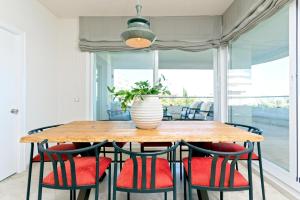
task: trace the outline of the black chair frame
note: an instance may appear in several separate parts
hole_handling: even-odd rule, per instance
[[[118,191],[123,192],[127,192],[127,199],[130,199],[130,193],[164,193],[165,200],[167,197],[167,192],[173,191],[173,199],[176,200],[176,161],[175,163],[176,155],[176,150],[180,142],[175,143],[172,147],[162,151],[141,153],[128,151],[119,147],[114,141],[113,143],[115,150],[115,159],[119,152],[129,155],[133,162],[133,172],[134,170],[133,179],[133,188],[121,188],[116,186],[117,178],[117,162],[114,162],[113,195],[113,200],[116,200],[116,192]],[[172,161],[171,167],[173,178],[173,187],[156,189],[155,187],[156,173],[155,174],[156,166],[156,160],[158,156],[168,153],[173,151],[172,156],[173,163]],[[151,159],[151,180],[150,189],[146,189],[146,160],[150,157]],[[138,170],[137,157],[140,157],[142,161],[142,183],[141,188],[138,188],[138,180],[137,178],[138,174]]]
[[[252,142],[246,141],[247,148],[243,151],[239,152],[219,152],[205,149],[197,147],[184,141],[181,142],[185,145],[188,146],[189,150],[188,161],[188,173],[184,172],[184,199],[186,200],[186,181],[188,184],[189,196],[189,200],[192,200],[192,189],[203,190],[220,191],[220,199],[223,200],[223,191],[236,191],[249,190],[249,200],[253,200],[252,172],[252,159],[253,146]],[[191,163],[193,151],[204,154],[211,155],[212,157],[211,173],[210,178],[210,183],[209,187],[193,185],[191,181],[192,179],[191,167]],[[244,154],[248,154],[247,166],[248,170],[248,181],[249,185],[240,187],[234,187],[234,178],[235,166],[238,161],[240,156]],[[219,158],[222,158],[220,180],[219,187],[215,187],[216,168],[217,162]],[[230,166],[229,187],[224,187],[225,180],[226,166],[229,162],[231,160]]]
[[[100,149],[100,153],[103,153],[104,157],[106,157],[106,154],[113,154],[116,152],[113,150],[106,150],[106,148],[114,148],[113,146],[111,147],[103,146],[101,151]],[[124,161],[123,160],[123,156],[121,151],[119,154],[119,159],[117,156],[117,162],[119,162],[120,166],[120,170],[122,169],[122,165]],[[129,146],[130,152],[132,149],[132,144],[130,141]],[[113,162],[115,161],[114,159]]]
[[[38,192],[38,200],[42,199],[42,187],[53,189],[66,190],[70,190],[70,199],[75,200],[76,198],[76,189],[90,189],[95,188],[95,199],[97,200],[99,195],[99,184],[100,180],[99,173],[100,164],[99,157],[99,150],[107,141],[102,142],[89,147],[74,150],[58,151],[48,150],[46,146],[48,141],[45,140],[39,144],[38,147],[41,158],[40,165],[39,185]],[[82,186],[78,186],[76,182],[76,173],[75,168],[74,155],[80,154],[84,152],[88,152],[93,150],[95,154],[96,164],[96,169],[95,184],[93,185]],[[44,167],[44,152],[50,158],[52,165],[54,176],[54,185],[48,185],[43,183]],[[67,156],[70,163],[71,169],[71,186],[68,185],[67,180],[65,162],[62,158],[63,154]],[[108,199],[110,199],[111,187],[111,165],[108,168],[109,173],[108,178]],[[58,174],[58,163],[61,170],[62,177],[62,181],[63,185],[60,185]],[[58,158],[54,160],[54,154]]]
[[[143,152],[157,152],[157,150],[147,150],[144,148],[148,148],[147,143],[153,143],[151,142],[144,142],[146,143],[141,143],[140,146],[140,151]],[[168,154],[167,152],[167,159],[169,162],[173,161],[172,158],[172,152],[171,150]],[[156,146],[159,147],[166,147],[166,149],[167,149],[171,148],[173,144],[169,146]],[[155,146],[150,146],[153,147],[157,147]],[[156,143],[155,141],[154,143]],[[157,143],[159,143],[158,141]]]
[[[259,167],[261,184],[262,196],[263,200],[265,200],[266,199],[265,194],[264,177],[263,170],[262,155],[261,150],[261,146],[260,142],[256,142],[254,143],[253,144],[255,150],[255,145],[256,143],[258,157]],[[235,123],[227,123],[229,122],[225,123],[225,124],[239,128],[241,128],[245,129],[249,132],[256,134],[261,135],[263,134],[263,130],[259,129],[259,128],[247,125]],[[244,143],[244,147],[246,147],[246,143]],[[238,162],[237,164],[237,170],[238,168]]]
[[[34,148],[35,144],[33,143],[31,143],[30,146],[30,150],[29,165],[28,178],[27,183],[27,187],[26,200],[29,200],[30,198],[31,183],[32,173],[32,168],[33,160]],[[34,129],[28,132],[28,135],[36,134],[41,132],[47,129],[54,128],[59,126],[63,124],[57,124],[59,125],[54,125],[42,127],[40,128]],[[38,147],[39,143],[37,143],[37,149],[38,151]],[[46,148],[48,148],[48,142],[46,145]]]

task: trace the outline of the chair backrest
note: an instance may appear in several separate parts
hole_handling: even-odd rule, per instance
[[[94,151],[95,154],[96,168],[95,185],[98,184],[99,170],[99,153],[101,146],[108,142],[106,141],[102,142],[89,147],[73,150],[58,151],[56,150],[50,150],[46,147],[48,142],[49,141],[45,140],[39,144],[38,147],[39,153],[41,158],[40,163],[40,182],[42,181],[44,170],[44,155],[46,154],[49,158],[51,160],[53,171],[54,179],[54,183],[53,187],[60,188],[73,188],[73,189],[77,188],[76,177],[75,164],[74,160],[74,156],[90,151]],[[68,182],[67,175],[69,172],[71,175],[71,180],[69,180],[69,182],[71,181],[71,186]],[[66,164],[67,162],[70,166],[70,171],[67,172],[66,168]],[[67,161],[64,161],[63,157],[67,157]],[[61,180],[60,182],[59,175],[60,173],[61,175]]]
[[[42,127],[35,129],[31,130],[26,134],[30,135],[39,133],[51,128],[54,128],[62,125],[64,124],[56,124],[58,125],[53,125]],[[32,143],[32,148],[34,148],[34,143]],[[46,145],[46,148],[48,148],[49,144],[48,146],[48,142]],[[37,149],[38,151],[38,146],[39,142],[37,145]]]
[[[35,129],[29,131],[28,134],[29,135],[38,133],[43,131],[47,129],[54,128],[62,125],[64,124],[59,124],[55,125],[47,126]]]
[[[196,101],[192,103],[189,107],[190,108],[199,109],[203,103],[203,101]]]
[[[211,169],[209,188],[223,188],[226,186],[224,185],[229,185],[230,189],[234,187],[234,183],[235,173],[236,172],[235,167],[241,155],[248,154],[248,178],[249,184],[250,186],[250,181],[252,181],[252,176],[251,161],[253,149],[253,145],[252,142],[247,141],[247,146],[249,147],[244,150],[239,152],[224,152],[214,151],[197,147],[191,144],[184,141],[182,141],[183,144],[188,146],[189,148],[188,163],[188,176],[189,180],[192,180],[192,176],[191,169],[192,159],[194,152],[195,152],[212,156]],[[229,182],[225,183],[226,174],[226,170],[228,170],[228,164],[230,165],[229,170]],[[219,170],[220,175],[220,179],[219,186],[216,186],[217,170]],[[217,168],[218,161],[219,162],[221,162],[221,167]]]
[[[146,174],[147,166],[147,159],[150,158],[151,160],[151,173],[150,186],[150,190],[155,190],[156,176],[156,159],[160,156],[165,155],[171,152],[172,152],[171,161],[172,162],[171,167],[173,174],[173,184],[176,185],[176,167],[175,163],[176,159],[176,149],[179,145],[179,142],[177,142],[171,147],[166,150],[154,152],[136,152],[128,151],[124,149],[119,147],[116,142],[112,142],[115,149],[114,168],[114,179],[116,183],[117,175],[117,158],[119,153],[121,152],[121,153],[129,155],[132,160],[133,164],[133,184],[131,189],[134,190],[146,190],[148,189],[146,184],[147,182],[147,172]],[[141,176],[141,188],[138,188],[138,159],[141,159],[142,164],[140,169],[142,173]]]
[[[264,131],[256,127],[242,124],[236,123],[227,123],[229,122],[225,123],[225,124],[230,125],[235,127],[244,129],[248,131],[249,132],[254,133],[260,135],[262,135],[263,132]]]

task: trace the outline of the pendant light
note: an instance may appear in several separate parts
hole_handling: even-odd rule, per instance
[[[146,48],[150,46],[155,41],[156,37],[154,33],[150,30],[150,23],[147,19],[142,17],[141,15],[141,11],[142,7],[140,3],[140,1],[138,1],[136,6],[137,16],[133,18],[129,19],[127,23],[128,27],[121,35],[122,40],[124,41],[127,46],[134,48]]]

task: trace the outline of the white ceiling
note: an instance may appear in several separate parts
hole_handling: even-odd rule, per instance
[[[81,16],[135,16],[135,8],[136,0],[38,0],[57,16],[65,18],[69,18]],[[143,6],[142,15],[147,16],[186,16],[209,15],[222,15],[234,0],[142,0],[141,2]]]

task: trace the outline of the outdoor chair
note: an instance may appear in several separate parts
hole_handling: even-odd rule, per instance
[[[193,120],[212,120],[213,118],[213,103],[211,102],[203,102],[200,106],[199,108],[191,108],[187,117],[188,119]]]
[[[192,189],[200,190],[220,191],[220,200],[223,200],[223,192],[230,191],[236,191],[249,190],[249,200],[253,200],[252,172],[251,158],[253,150],[253,144],[249,141],[245,143],[247,145],[243,151],[235,152],[226,152],[214,151],[197,147],[184,141],[181,142],[185,145],[189,147],[189,153],[188,157],[183,159],[184,167],[185,171],[184,176],[184,199],[187,199],[186,185],[188,182],[188,199],[192,200]],[[235,166],[242,155],[247,155],[247,170],[248,176],[246,179],[237,169],[236,171]],[[206,157],[193,157],[194,153],[200,153],[210,155]]]
[[[202,101],[197,101],[193,102],[189,107],[182,107],[180,119],[189,119],[189,115],[193,115],[197,109],[199,109],[203,103]]]

